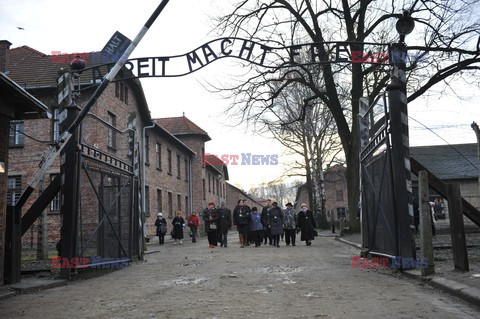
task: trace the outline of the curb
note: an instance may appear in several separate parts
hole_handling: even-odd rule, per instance
[[[416,279],[426,283],[433,287],[458,297],[470,303],[475,306],[480,306],[480,289],[469,286],[455,281],[446,279],[435,275],[431,276],[422,277],[418,271],[404,271],[403,273],[408,277]]]
[[[67,285],[69,281],[67,280],[55,280],[51,282],[43,284],[28,283],[24,283],[20,282],[19,284],[15,284],[11,285],[11,289],[20,294],[25,293],[35,292],[43,290],[48,289],[54,288]]]
[[[446,279],[442,277],[436,276],[430,276],[422,277],[420,271],[416,270],[408,270],[401,272],[406,276],[418,280],[423,283],[426,283],[433,287],[458,297],[471,304],[478,307],[480,306],[480,289],[476,288],[451,280]],[[334,239],[357,248],[361,250],[361,245],[344,239],[338,236]]]
[[[342,238],[339,236],[335,236],[335,240],[339,241],[354,247],[360,249],[361,249],[361,245],[347,240]]]
[[[4,300],[13,296],[17,294],[15,291],[10,291],[0,294],[0,301]]]

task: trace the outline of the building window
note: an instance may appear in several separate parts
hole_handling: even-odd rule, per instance
[[[115,96],[119,99],[126,104],[128,104],[128,87],[124,84],[121,82],[115,82]]]
[[[226,195],[225,184],[223,184],[223,197],[226,198]]]
[[[190,209],[189,208],[189,197],[187,196],[185,196],[185,213],[186,217],[188,217]]]
[[[211,176],[209,173],[208,178],[208,192],[211,193]]]
[[[148,164],[149,164],[149,156],[150,158],[149,151],[149,137],[147,134],[145,137],[145,163]]]
[[[168,174],[172,175],[172,152],[171,150],[167,150],[167,154],[168,166]]]
[[[168,192],[168,215],[171,219],[173,216],[173,196],[171,192]]]
[[[23,146],[24,142],[24,134],[23,136],[24,129],[24,125],[23,121],[10,121],[10,127],[9,142],[9,146]]]
[[[156,144],[155,148],[156,158],[156,168],[160,170],[162,169],[161,166],[161,144],[157,143]]]
[[[178,211],[182,211],[181,200],[181,195],[179,194],[177,194],[177,209]]]
[[[52,212],[61,210],[60,209],[60,204],[61,192],[60,190],[50,203],[50,211]],[[59,174],[51,174],[50,177],[50,182],[54,180]]]
[[[179,178],[180,180],[181,176],[181,156],[179,155],[177,155],[177,178]]]
[[[150,198],[149,186],[145,186],[145,212],[149,217],[150,211]]]
[[[163,206],[162,191],[161,189],[157,189],[157,206],[158,212],[162,212],[163,210]]]
[[[204,178],[203,181],[203,200],[206,200],[206,182]]]
[[[54,108],[56,109],[53,109],[52,129],[52,141],[56,142],[58,141],[60,136],[59,117],[59,112],[58,108]]]
[[[343,201],[343,191],[341,190],[337,190],[336,193],[336,200],[339,201]]]
[[[188,166],[188,160],[186,159],[184,160],[185,166],[185,181],[188,181],[189,179],[189,175],[188,171],[189,173]]]
[[[21,176],[9,176],[7,182],[7,205],[14,206],[19,199],[21,195],[22,188],[21,181]]]
[[[116,127],[116,116],[113,114],[109,112],[108,113],[108,124],[110,124],[109,128],[108,126],[108,131],[107,136],[108,140],[107,143],[108,147],[115,149],[116,147],[116,139],[115,132],[116,134],[114,127]]]

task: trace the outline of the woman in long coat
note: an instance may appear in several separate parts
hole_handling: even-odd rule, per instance
[[[183,239],[184,237],[183,233],[183,229],[185,226],[185,221],[183,218],[181,210],[176,212],[176,217],[172,220],[173,228],[172,238],[176,241],[175,242],[176,244],[179,239],[180,244],[183,244]]]
[[[268,226],[270,230],[271,236],[272,236],[273,246],[279,247],[280,236],[283,232],[284,217],[282,211],[278,206],[277,202],[273,202],[272,204],[272,208],[269,210],[268,215]]]
[[[156,231],[156,235],[159,236],[159,244],[162,245],[164,244],[164,238],[167,232],[167,222],[162,213],[158,213],[157,216],[157,220],[155,221]]]
[[[307,209],[307,206],[304,202],[301,206],[301,210],[298,214],[297,221],[297,226],[300,228],[301,232],[301,241],[306,241],[306,245],[309,246],[311,245],[311,240],[315,239],[314,238],[314,229],[315,221],[313,215],[311,211]]]

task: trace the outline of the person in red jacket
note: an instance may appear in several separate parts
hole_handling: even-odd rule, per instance
[[[187,223],[190,228],[192,236],[192,243],[196,243],[196,237],[199,224],[199,219],[197,215],[196,211],[193,211],[191,215],[188,218],[188,219]]]

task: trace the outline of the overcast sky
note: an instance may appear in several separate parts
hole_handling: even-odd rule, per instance
[[[10,40],[12,47],[27,45],[46,54],[57,50],[65,53],[99,51],[115,31],[120,31],[132,40],[158,4],[158,0],[119,1],[105,0],[68,2],[56,0],[0,0],[0,39]],[[230,182],[248,190],[252,185],[276,179],[283,169],[282,165],[289,162],[278,143],[252,134],[242,126],[230,127],[223,124],[231,122],[223,113],[229,101],[206,90],[202,84],[211,83],[226,83],[242,71],[234,60],[222,59],[191,75],[178,78],[150,78],[141,80],[153,117],[181,116],[184,111],[186,116],[209,133],[212,140],[206,144],[206,152],[218,155],[248,153],[269,155],[278,153],[280,165],[260,166],[229,166]],[[227,8],[229,0],[171,0],[132,55],[131,58],[183,54],[219,36],[211,32],[213,24],[211,18]],[[441,85],[436,88],[437,92],[447,92],[449,97],[432,91],[431,97],[420,99],[409,105],[409,115],[433,129],[450,143],[460,143],[475,142],[475,136],[470,127],[472,121],[480,122],[480,100],[477,88],[462,85],[454,88],[457,96]],[[446,144],[442,140],[411,119],[410,124],[411,145]]]

